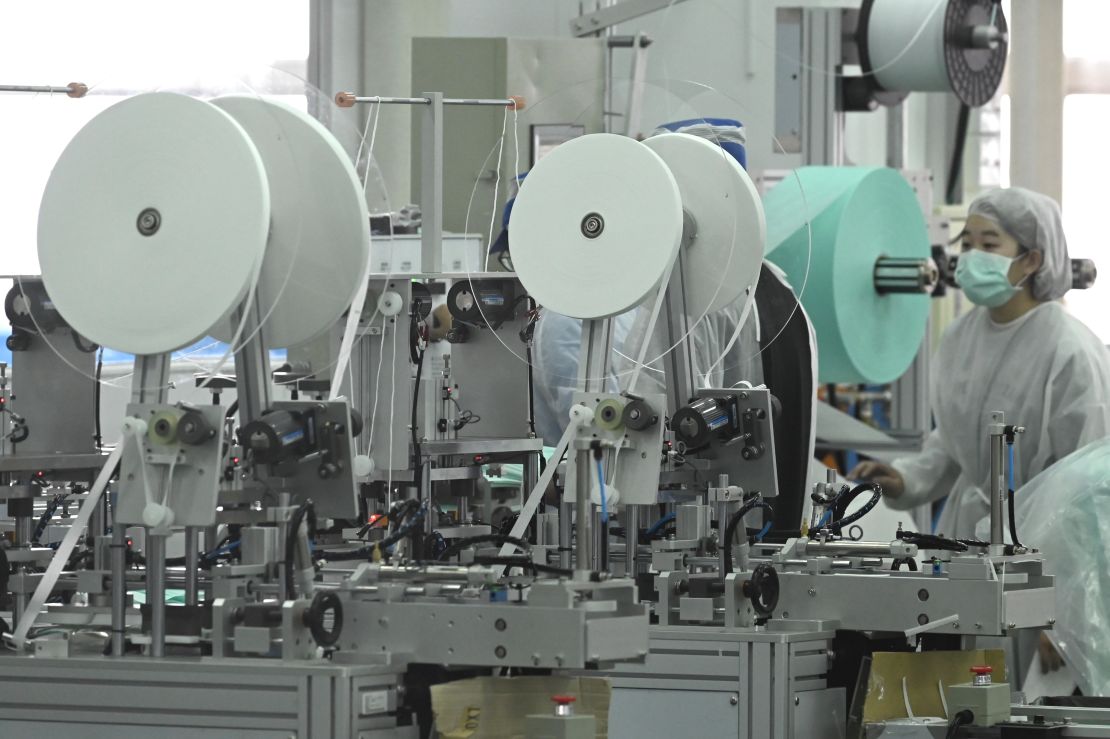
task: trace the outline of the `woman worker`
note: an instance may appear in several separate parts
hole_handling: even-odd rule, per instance
[[[935,425],[920,454],[896,459],[891,466],[869,460],[858,465],[848,477],[879,482],[891,507],[904,509],[947,498],[935,532],[951,538],[973,538],[978,523],[989,515],[988,485],[990,464],[986,423],[990,411],[1003,411],[1007,422],[1027,428],[1016,442],[1015,489],[1057,461],[1090,442],[1110,434],[1110,355],[1104,345],[1058,301],[1071,286],[1072,275],[1059,206],[1052,198],[1021,188],[991,190],[971,203],[955,278],[968,299],[977,306],[947,327],[934,358],[930,394]]]

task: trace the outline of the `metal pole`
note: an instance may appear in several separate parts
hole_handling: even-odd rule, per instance
[[[602,525],[600,507],[591,504],[591,522],[593,526],[592,534],[593,538],[592,547],[593,547],[591,565],[592,569],[599,572],[608,570],[607,526]]]
[[[198,588],[199,528],[187,526],[184,533],[185,539],[185,605],[195,607],[198,603]]]
[[[422,214],[421,237],[421,271],[427,274],[434,274],[440,272],[442,257],[443,202],[443,109],[444,101],[442,93],[425,93],[429,104],[422,115],[421,144],[421,200]]]
[[[125,570],[126,538],[124,526],[113,518],[113,525],[110,560],[111,564],[111,614],[112,656],[119,657],[124,656],[125,640],[125,618],[126,596],[127,591]]]
[[[576,522],[575,547],[576,562],[575,567],[578,573],[588,573],[593,561],[592,554],[592,508],[590,492],[590,450],[584,449],[576,452],[576,485],[575,518]]]
[[[567,502],[561,502],[559,510],[559,534],[558,539],[560,567],[564,569],[570,569],[571,565],[571,546],[572,534],[571,525],[574,508],[574,504]]]
[[[109,516],[108,496],[103,496],[92,516],[88,530],[92,540],[93,550],[93,569],[99,571],[106,569],[105,554],[105,549],[103,545],[103,540],[107,532]]]
[[[251,336],[235,354],[236,386],[239,405],[239,416],[242,426],[257,419],[272,406],[269,354],[263,341],[259,301],[258,294],[245,299],[244,304],[233,312],[233,321],[245,323],[242,330],[242,336]]]
[[[151,639],[149,656],[155,658],[164,657],[166,631],[165,594],[165,553],[166,535],[148,530],[146,538],[146,598],[150,613],[150,635]]]
[[[356,104],[375,104],[388,105],[392,104],[409,105],[435,105],[433,94],[427,93],[422,97],[359,96],[349,92],[339,92],[335,97],[336,104],[342,107],[352,107]],[[524,99],[518,95],[507,98],[442,98],[442,93],[434,93],[441,96],[442,105],[463,106],[482,106],[515,108],[519,110],[524,108]]]
[[[80,98],[85,96],[89,90],[86,84],[74,82],[64,86],[28,85],[0,85],[0,92],[64,94],[72,98]]]
[[[992,412],[989,426],[990,460],[990,468],[991,472],[989,493],[991,502],[990,513],[990,554],[995,557],[1004,553],[1004,513],[1007,495],[1007,484],[1005,479],[1004,434],[1004,414],[1000,412]],[[955,532],[947,532],[951,535]]]
[[[424,502],[426,506],[425,523],[425,531],[428,535],[433,534],[438,523],[434,502],[433,485],[431,475],[431,457],[424,459],[421,468],[421,489],[423,492]]]
[[[636,555],[638,548],[639,513],[640,507],[636,505],[626,505],[624,512],[625,546],[625,577],[636,577]]]

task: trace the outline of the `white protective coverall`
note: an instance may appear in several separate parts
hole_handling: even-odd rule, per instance
[[[1052,199],[1017,188],[992,191],[974,201],[969,211],[994,221],[1027,249],[1042,251],[1043,265],[1033,278],[1033,296],[1045,302],[1012,322],[996,324],[985,307],[976,307],[947,327],[933,360],[930,394],[935,425],[920,454],[895,460],[893,464],[905,480],[905,494],[888,500],[893,508],[906,509],[949,496],[935,532],[954,538],[974,537],[978,522],[989,515],[988,483],[990,462],[987,420],[991,411],[1004,411],[1006,422],[1027,428],[1016,442],[1015,486],[1021,486],[1048,467],[1086,444],[1110,434],[1110,354],[1097,337],[1057,302],[1071,286],[1071,269],[1058,206]]]
[[[537,323],[534,338],[533,363],[535,394],[536,430],[547,445],[556,445],[568,424],[573,395],[576,389],[583,321],[550,311],[543,311]],[[612,319],[612,345],[614,350],[606,374],[605,392],[615,392],[619,390],[614,361],[628,334],[635,314],[635,309]]]

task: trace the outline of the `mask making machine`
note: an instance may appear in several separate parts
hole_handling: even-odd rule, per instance
[[[202,101],[160,92],[119,103],[93,120],[64,151],[44,196],[40,251],[44,290],[76,336],[136,355],[131,398],[116,447],[80,469],[100,469],[71,500],[81,505],[55,549],[35,545],[27,529],[38,509],[15,506],[17,533],[9,561],[34,563],[7,579],[14,610],[2,674],[5,730],[66,733],[77,723],[90,736],[245,729],[282,736],[413,736],[414,667],[551,670],[608,676],[612,682],[611,736],[666,736],[707,725],[737,737],[842,736],[860,655],[854,635],[969,646],[978,638],[1052,626],[1053,588],[1035,553],[1006,548],[1002,533],[1005,489],[994,491],[990,542],[954,541],[903,531],[884,541],[854,540],[852,528],[882,491],[824,481],[811,491],[797,471],[812,457],[813,348],[805,311],[788,301],[761,357],[809,368],[791,387],[769,372],[765,384],[713,382],[692,351],[704,318],[727,305],[742,304],[734,344],[758,294],[793,295],[783,275],[763,264],[766,223],[758,194],[746,172],[705,139],[671,133],[641,142],[600,133],[565,142],[539,161],[521,188],[511,221],[515,273],[446,275],[437,271],[442,207],[434,155],[423,180],[422,275],[400,279],[368,272],[369,219],[358,179],[341,149],[315,120],[272,101],[246,95]],[[527,352],[536,311],[551,311],[583,321],[576,389],[565,429],[545,466],[525,401],[531,374],[502,350]],[[169,355],[206,334],[229,342],[236,375],[201,378],[203,390],[236,390],[236,406],[167,400]],[[503,530],[470,510],[485,464],[523,462],[522,498]],[[431,92],[419,98],[338,97],[340,107],[366,102],[418,106],[431,152],[441,142],[444,105],[520,105],[520,100],[453,100]],[[424,333],[437,285],[443,286],[456,334],[449,362],[426,366]],[[318,340],[322,348],[302,363],[290,352],[287,401],[273,399],[268,350]],[[644,336],[615,355],[613,316],[637,308],[646,314]],[[132,290],[89,291],[88,275],[112,275]],[[109,162],[120,184],[144,178],[144,188],[99,188]],[[998,417],[991,427],[992,451],[1016,431]],[[24,491],[37,462],[11,474],[7,489]],[[167,133],[188,157],[163,159]],[[166,591],[181,584],[185,603],[166,606]],[[168,557],[167,546],[182,537],[184,557]],[[503,396],[513,407],[494,423]],[[650,357],[656,335],[668,350]],[[32,338],[52,341],[42,325]]]
[[[785,385],[781,402],[766,386],[711,387],[710,373],[693,365],[694,332],[682,331],[712,307],[712,297],[751,302],[763,252],[763,210],[745,171],[713,144],[684,134],[665,134],[640,143],[607,135],[587,136],[562,145],[534,167],[517,200],[510,225],[516,274],[540,305],[583,319],[578,385],[569,425],[551,460],[566,456],[560,524],[574,501],[574,550],[564,536],[548,553],[580,568],[583,561],[636,579],[641,602],[651,607],[650,649],[645,663],[624,663],[604,673],[613,681],[610,736],[675,735],[696,725],[720,727],[720,735],[747,737],[843,736],[850,719],[848,695],[856,679],[869,642],[970,647],[979,638],[1052,627],[1055,610],[1053,585],[1035,554],[1003,543],[1006,497],[1003,443],[1013,443],[1017,431],[998,414],[990,419],[994,489],[990,541],[956,541],[899,529],[884,541],[862,541],[852,527],[878,503],[882,489],[868,484],[850,488],[830,477],[812,489],[780,489],[778,467],[806,464],[809,456],[775,454],[776,425],[812,425],[804,415],[784,415],[780,407],[799,408]],[[612,316],[635,304],[652,310],[647,337],[658,328],[673,351],[667,364],[666,393],[636,393],[637,376],[648,367],[642,350],[616,393],[601,383],[610,350]],[[656,245],[665,258],[637,284],[635,268],[625,269],[627,297],[601,287],[620,264],[650,259]],[[811,350],[808,332],[790,351],[806,364]],[[804,526],[799,503],[811,494],[812,513]],[[618,187],[608,181],[602,167],[625,174]],[[619,504],[623,527],[612,526],[611,514]],[[559,264],[543,259],[559,242]],[[620,356],[637,354],[626,342]],[[905,183],[900,197],[914,198]],[[774,541],[761,539],[774,528]]]
[[[409,341],[428,306],[413,280],[369,275],[370,222],[361,185],[347,155],[318,120],[279,102],[252,95],[230,95],[205,101],[170,92],[130,97],[99,114],[77,134],[60,157],[43,196],[39,242],[42,281],[18,280],[13,292],[32,344],[64,361],[67,337],[135,355],[130,400],[114,447],[65,464],[17,449],[4,457],[6,507],[17,531],[5,559],[4,597],[13,616],[4,629],[2,733],[62,736],[79,726],[84,734],[197,736],[250,730],[261,736],[418,736],[418,705],[428,683],[413,677],[414,665],[444,670],[593,669],[646,655],[648,618],[631,581],[592,571],[568,572],[518,556],[488,564],[453,564],[431,541],[467,546],[479,528],[444,518],[432,492],[475,481],[479,460],[535,456],[538,439],[418,438],[419,422],[384,396],[403,386],[410,402],[416,392],[407,351],[395,352],[397,382],[359,394],[350,378],[373,374],[357,355],[364,349],[380,376],[382,359],[359,334]],[[312,377],[286,382],[293,399],[274,400],[268,350],[301,344],[341,324],[341,351]],[[235,376],[207,372],[187,399],[169,402],[171,353],[207,335],[226,341]],[[71,508],[61,539],[43,547],[32,534],[37,500],[65,486]],[[443,104],[519,106],[520,100],[457,101],[435,94],[407,102],[424,107],[433,135],[442,135]],[[367,514],[359,480],[385,494],[384,509]],[[44,291],[64,325],[47,326],[35,297]],[[13,375],[30,392],[32,364],[17,351]],[[386,445],[383,429],[399,418],[405,431]],[[424,207],[425,230],[436,237],[434,208]],[[168,590],[182,589],[182,604],[167,604]],[[234,390],[237,399],[226,407],[216,395]],[[378,425],[379,441],[359,447]],[[169,556],[183,541],[184,557]],[[114,187],[100,186],[109,171]]]

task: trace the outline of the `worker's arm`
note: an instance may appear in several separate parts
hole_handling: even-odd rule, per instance
[[[884,497],[893,508],[904,510],[942,498],[951,490],[959,473],[959,467],[944,447],[938,431],[934,430],[926,439],[923,450],[919,454],[898,459],[891,465],[875,461],[866,461],[859,464],[848,475],[849,479],[876,482],[883,488]]]

